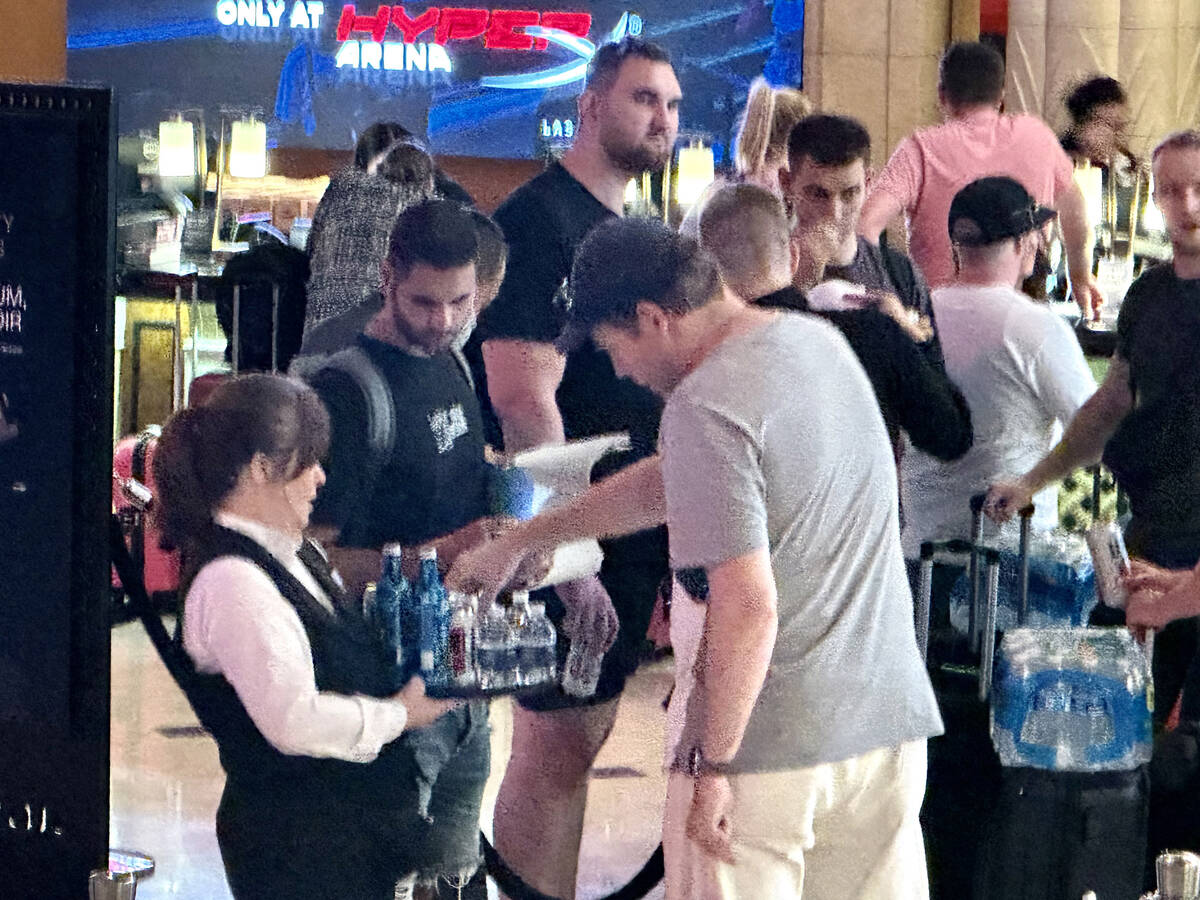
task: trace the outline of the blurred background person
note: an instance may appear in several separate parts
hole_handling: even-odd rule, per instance
[[[379,274],[392,225],[400,210],[433,196],[435,179],[433,161],[425,151],[405,138],[382,143],[390,131],[368,129],[359,141],[361,153],[356,149],[355,164],[334,174],[315,211],[307,243],[311,272],[307,287],[306,330],[328,318],[359,305],[379,290]],[[366,156],[369,149],[382,144],[371,156]]]
[[[931,286],[938,287],[953,282],[955,271],[946,224],[950,203],[959,189],[977,178],[1004,174],[1019,181],[1039,203],[1058,211],[1074,299],[1087,319],[1097,315],[1104,300],[1092,275],[1092,237],[1083,194],[1072,176],[1072,163],[1045,122],[1034,116],[1002,114],[1005,79],[1004,58],[994,49],[980,42],[953,43],[942,56],[939,67],[938,100],[945,122],[919,130],[902,140],[874,182],[861,215],[859,232],[876,244],[885,228],[903,213],[906,219],[910,254]]]
[[[744,111],[738,123],[734,159],[735,173],[733,181],[753,183],[781,197],[779,170],[788,164],[787,154],[788,138],[795,124],[813,112],[813,103],[806,95],[794,88],[774,88],[761,76],[752,82]],[[719,178],[690,209],[679,226],[680,233],[699,239],[699,217],[708,198],[726,182]]]

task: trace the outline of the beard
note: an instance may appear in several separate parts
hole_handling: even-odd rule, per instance
[[[613,135],[602,136],[601,145],[610,162],[619,170],[632,176],[636,176],[648,171],[657,171],[663,169],[669,160],[673,149],[672,144],[666,140],[666,133],[662,132],[663,141],[661,147],[649,142],[649,137],[641,143],[628,143]]]

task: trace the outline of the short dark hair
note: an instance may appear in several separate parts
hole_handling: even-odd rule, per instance
[[[950,45],[941,57],[939,68],[939,89],[950,104],[957,107],[967,107],[999,103],[1003,99],[1005,79],[1005,65],[1003,57],[992,46],[979,42],[958,42]]]
[[[579,342],[596,326],[605,324],[628,328],[634,326],[639,302],[652,302],[672,314],[683,314],[706,305],[720,289],[721,283],[717,262],[694,239],[680,234],[656,220],[630,217],[613,220],[594,228],[579,247],[573,263],[569,284],[568,328],[559,346],[567,350]]]
[[[397,217],[390,234],[387,260],[400,278],[406,277],[416,264],[425,264],[442,271],[477,262],[479,248],[476,226],[469,209],[453,201],[438,198],[424,201],[402,211]]]
[[[1154,149],[1151,156],[1152,161],[1157,160],[1161,153],[1170,150],[1200,150],[1200,130],[1183,130],[1172,133],[1162,140]]]
[[[365,170],[371,160],[399,141],[412,141],[415,137],[412,132],[399,123],[393,122],[376,122],[366,128],[359,137],[356,144],[354,160],[355,167]]]
[[[848,116],[829,114],[816,114],[802,119],[794,126],[788,140],[788,164],[794,167],[806,156],[819,166],[845,166],[861,159],[865,165],[869,164],[871,149],[870,135],[861,122]]]
[[[1098,107],[1111,104],[1125,104],[1128,100],[1127,94],[1118,80],[1107,76],[1096,76],[1081,82],[1072,89],[1065,99],[1065,105],[1075,125],[1084,124]]]
[[[616,81],[623,63],[630,58],[637,58],[660,63],[671,64],[671,59],[667,50],[658,44],[635,37],[627,36],[619,41],[602,44],[596,51],[588,64],[586,85],[588,90],[603,92],[611,88]]]
[[[476,209],[469,209],[471,217],[475,225],[478,244],[478,251],[476,263],[476,274],[479,281],[494,281],[499,275],[507,260],[508,249],[504,233],[498,224],[491,218]]]

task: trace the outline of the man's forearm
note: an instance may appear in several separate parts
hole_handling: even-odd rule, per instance
[[[1070,188],[1059,198],[1058,209],[1064,252],[1067,258],[1068,272],[1073,286],[1079,278],[1084,279],[1091,275],[1092,263],[1092,230],[1087,219],[1086,203],[1079,185],[1073,182]]]
[[[513,405],[502,411],[497,411],[505,444],[505,452],[512,453],[549,444],[561,444],[566,440],[561,414],[554,402],[540,403],[532,396],[528,401]]]
[[[640,461],[592,485],[586,492],[567,504],[547,511],[518,526],[513,536],[525,547],[535,550],[549,550],[562,544],[590,538],[607,538],[627,535],[663,524],[666,520],[666,508],[660,457],[656,455]]]
[[[1072,420],[1058,444],[1031,470],[1022,478],[1034,494],[1050,484],[1060,481],[1078,469],[1099,462],[1105,445],[1115,432],[1119,419],[1113,421],[1110,413],[1098,392],[1083,406]]]
[[[721,572],[727,566],[741,566],[745,560],[725,564],[709,572],[710,591],[704,639],[701,684],[704,719],[700,747],[707,761],[718,764],[731,761],[737,754],[753,709],[766,678],[776,639],[778,622],[773,582],[770,577],[769,558],[764,550],[760,558],[748,561],[750,567],[765,571],[767,577],[742,577],[742,573]]]

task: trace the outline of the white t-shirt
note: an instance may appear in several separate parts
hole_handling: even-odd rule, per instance
[[[901,477],[906,519],[902,537],[905,556],[915,558],[923,541],[970,537],[969,500],[999,478],[1024,474],[1046,454],[1096,386],[1079,345],[1068,324],[1048,308],[1008,286],[954,285],[933,291],[932,300],[948,376],[961,389],[971,411],[975,443],[965,456],[953,462],[942,462],[909,447],[902,460]],[[1057,524],[1057,488],[1053,486],[1035,497],[1034,527],[1047,530]],[[995,539],[997,530],[987,522],[984,538]],[[1015,523],[1004,528],[1003,537],[1011,537]]]

